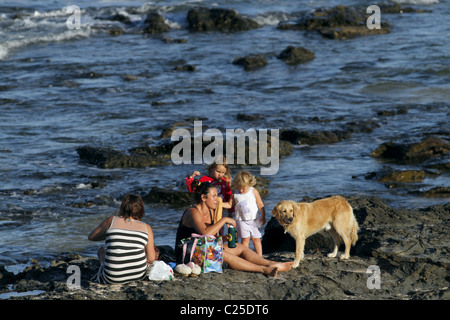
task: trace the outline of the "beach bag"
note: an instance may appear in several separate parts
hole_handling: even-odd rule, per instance
[[[181,240],[183,248],[183,253],[182,262],[185,264],[192,262],[201,267],[203,273],[214,272],[222,273],[223,255],[223,247],[222,238],[211,235],[199,235],[193,233],[191,237]]]
[[[172,269],[169,265],[162,261],[155,260],[149,267],[147,273],[148,271],[148,279],[151,280],[161,281],[164,280],[171,280],[174,278],[174,274]]]

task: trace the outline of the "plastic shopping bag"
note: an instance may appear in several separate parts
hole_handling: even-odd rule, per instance
[[[171,280],[174,278],[174,274],[172,268],[168,265],[165,262],[156,260],[150,266],[148,272],[148,276],[149,280],[154,280],[158,281],[165,280]]]
[[[203,273],[212,272],[222,272],[223,254],[223,249],[222,238],[211,235],[204,235],[192,234],[190,238],[184,239],[182,240],[183,252],[183,263],[186,264],[190,262],[193,262],[201,267]]]

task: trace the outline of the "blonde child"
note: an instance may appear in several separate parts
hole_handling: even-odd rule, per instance
[[[234,206],[236,225],[239,236],[240,235],[242,244],[248,247],[251,238],[256,252],[260,257],[262,255],[261,233],[259,229],[265,224],[265,211],[264,204],[258,191],[254,186],[257,183],[255,177],[250,173],[246,171],[239,171],[236,175],[233,181],[232,205]],[[261,214],[259,219],[258,216],[258,209]],[[229,205],[224,203],[224,209]]]

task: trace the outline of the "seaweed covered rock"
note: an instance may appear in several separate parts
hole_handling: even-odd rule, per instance
[[[297,64],[306,62],[314,59],[315,56],[313,52],[305,48],[301,47],[288,46],[287,48],[280,53],[277,57],[278,58],[284,61],[285,63],[290,64]]]
[[[400,163],[419,163],[431,158],[434,158],[444,156],[450,152],[450,144],[447,140],[434,136],[429,136],[417,142],[408,143],[386,142],[382,144],[370,154],[372,157],[389,161],[394,161]]]
[[[132,149],[127,153],[111,148],[94,147],[88,146],[83,146],[76,149],[80,159],[80,161],[94,165],[100,168],[136,168],[152,166],[168,165],[170,158],[170,150],[168,155],[165,153],[167,146],[158,146]]]
[[[261,27],[258,23],[249,18],[244,17],[234,10],[221,8],[211,8],[200,7],[189,10],[187,17],[190,32],[191,31],[207,31],[234,32],[243,31]]]
[[[363,120],[361,121],[353,121],[345,123],[340,129],[330,130],[316,130],[311,132],[295,128],[291,129],[283,129],[280,133],[280,139],[288,141],[294,144],[316,145],[317,144],[329,144],[336,143],[342,140],[350,138],[355,133],[369,133],[381,126],[377,121],[371,120]]]
[[[262,55],[258,54],[252,54],[247,56],[239,57],[234,59],[233,64],[243,66],[245,71],[255,70],[263,67],[267,65],[268,64],[268,60]]]
[[[166,32],[170,30],[170,25],[166,24],[163,16],[155,12],[153,12],[148,14],[144,22],[144,27],[143,29],[144,33],[153,34],[158,34]]]

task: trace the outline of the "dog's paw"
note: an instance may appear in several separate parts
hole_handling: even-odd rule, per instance
[[[294,267],[294,269],[298,267],[300,263],[300,261],[294,261],[294,263],[292,267],[293,269]]]
[[[349,259],[349,255],[342,254],[340,257],[340,260],[348,260]]]
[[[328,254],[327,253],[327,257],[331,258],[335,258],[337,254],[338,253],[333,252]]]

